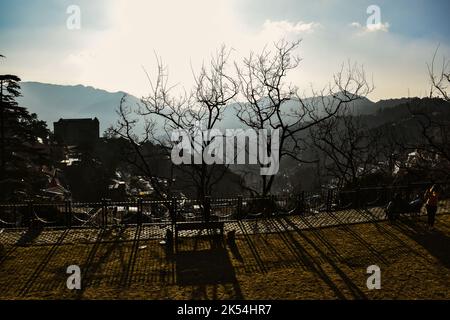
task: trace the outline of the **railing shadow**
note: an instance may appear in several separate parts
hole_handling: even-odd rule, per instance
[[[404,219],[397,223],[395,227],[401,232],[413,240],[418,244],[424,248],[428,253],[434,257],[447,268],[450,268],[450,237],[437,229],[433,230],[428,230],[427,231],[425,221],[422,225],[410,219]]]
[[[41,224],[35,224],[26,229],[25,233],[23,233],[16,243],[17,246],[23,246],[33,242],[36,239],[40,236],[44,229],[43,225]]]
[[[51,246],[44,258],[39,264],[32,275],[28,279],[24,286],[20,289],[20,296],[25,296],[31,291],[33,287],[39,280],[40,276],[44,271],[47,267],[51,260],[56,254],[58,250],[62,245],[65,238],[69,232],[68,229],[61,233],[56,243]]]
[[[300,237],[306,243],[313,248],[318,257],[322,258],[327,263],[331,266],[336,273],[342,280],[346,286],[353,298],[360,299],[367,299],[366,295],[350,278],[343,269],[338,266],[335,261],[328,253],[323,251],[316,243],[301,230],[288,218],[283,218],[285,223],[294,229],[296,235]],[[316,263],[311,259],[308,265],[311,269],[314,272],[333,290],[338,298],[345,299],[345,296],[341,289],[338,288],[335,283],[324,270],[320,264]],[[293,245],[301,252],[306,252],[306,249],[302,243],[295,238],[289,233],[287,233]],[[322,241],[326,241],[322,236]]]

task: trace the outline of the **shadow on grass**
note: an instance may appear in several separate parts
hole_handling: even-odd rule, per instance
[[[127,228],[122,228],[114,237],[116,241],[106,244],[102,244],[102,239],[110,238],[112,234],[112,230],[101,230],[95,242],[91,247],[87,256],[85,263],[81,265],[85,275],[83,283],[82,289],[76,292],[78,300],[82,298],[86,289],[92,286],[101,271],[102,268],[115,250],[122,250],[121,242],[119,241]],[[129,269],[124,266],[123,256],[120,262],[121,268],[121,282],[125,282],[129,274]],[[105,251],[101,251],[102,246],[107,249]],[[109,275],[113,277],[115,275]]]
[[[67,229],[63,232],[62,232],[55,244],[51,246],[44,258],[39,264],[34,271],[20,291],[20,296],[26,296],[32,289],[35,284],[38,283],[42,272],[46,269],[51,259],[55,256],[57,251],[61,247],[65,237],[66,237],[69,232],[69,229]]]
[[[395,222],[391,222],[387,226],[385,221],[378,221],[374,218],[372,223],[380,233],[384,235],[386,238],[394,243],[398,243],[399,247],[398,252],[404,254],[412,253],[425,260],[428,261],[426,257],[413,247],[409,244],[401,239],[394,231]],[[373,217],[373,214],[369,210],[365,209],[360,212],[369,217]],[[417,219],[417,216],[414,216],[414,219]]]
[[[231,237],[227,238],[226,243],[227,244],[229,248],[231,253],[235,259],[241,263],[244,263],[244,260],[240,252],[235,240],[234,235]]]
[[[190,286],[194,287],[192,299],[208,298],[207,289],[209,286],[213,291],[213,299],[217,299],[217,285],[222,285],[226,286],[231,285],[232,291],[228,297],[232,299],[244,299],[237,280],[234,268],[228,254],[228,252],[221,241],[214,239],[212,247],[208,249],[181,251],[177,252],[174,256],[176,281],[177,286]]]
[[[27,245],[31,243],[40,236],[44,229],[42,224],[35,224],[27,229],[26,232],[21,235],[16,244],[18,246],[23,246]]]
[[[446,268],[450,268],[450,237],[442,232],[436,229],[431,231],[426,228],[425,222],[411,219],[406,219],[396,224],[398,230],[413,240],[421,246],[442,263]]]
[[[276,232],[275,234],[279,237],[295,260],[294,268],[305,268],[313,273],[329,287],[333,291],[336,298],[342,299],[346,299],[346,295],[337,285],[334,279],[330,277],[327,271],[322,264],[326,263],[332,267],[346,285],[347,288],[353,298],[362,299],[367,299],[365,294],[350,278],[342,269],[338,267],[335,260],[339,260],[340,255],[330,242],[320,235],[320,231],[312,230],[318,239],[328,250],[326,252],[311,239],[288,218],[280,218],[276,224],[272,221],[268,221]],[[273,263],[272,258],[265,256],[268,254],[266,244],[262,245],[256,241],[255,237],[250,236],[243,224],[241,222],[239,225],[242,232],[243,240],[252,255],[255,262],[258,267],[258,272],[265,273],[284,264]],[[308,250],[305,246],[306,243],[314,250]],[[329,253],[332,253],[332,258]]]
[[[367,299],[366,295],[350,278],[336,263],[336,261],[328,253],[324,251],[309,237],[301,230],[288,218],[283,218],[284,223],[294,229],[295,233],[310,246],[315,250],[315,254],[329,264],[346,286],[353,298],[360,299]],[[333,279],[331,279],[327,273],[317,261],[317,258],[313,258],[311,254],[308,254],[306,249],[297,239],[293,237],[291,233],[286,233],[289,237],[289,239],[296,248],[303,256],[305,259],[305,253],[310,257],[309,261],[305,260],[307,262],[307,266],[323,280],[335,294],[337,298],[342,299],[346,298],[343,291],[338,287]],[[326,239],[316,233],[316,237],[321,237],[321,241],[326,242]],[[329,241],[327,245],[331,245]]]
[[[181,252],[176,255],[176,284],[183,286],[188,285],[219,284],[234,282],[236,279],[232,265],[226,250],[222,248],[214,248],[212,249],[193,251],[187,251]]]

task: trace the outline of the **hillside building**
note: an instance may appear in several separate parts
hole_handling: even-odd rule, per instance
[[[99,120],[96,118],[92,119],[89,118],[85,119],[61,119],[54,123],[54,133],[56,141],[63,144],[68,145],[74,145],[82,147],[92,145],[97,142],[100,136],[99,124]]]

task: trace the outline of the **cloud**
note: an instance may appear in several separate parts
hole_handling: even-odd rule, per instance
[[[370,32],[374,32],[379,31],[388,32],[389,28],[389,23],[385,22],[387,23],[382,24],[384,23],[371,24],[366,27],[367,31]]]
[[[389,28],[390,26],[388,22],[382,23],[371,24],[367,24],[366,26],[361,25],[359,22],[352,22],[349,26],[357,30],[358,30],[359,34],[371,33],[380,31],[383,32],[389,32]]]
[[[392,30],[388,22],[367,27],[365,21],[348,23],[364,17],[364,10],[349,21],[347,17],[315,18],[311,15],[279,16],[268,10],[261,19],[252,24],[247,17],[239,12],[238,0],[226,0],[164,1],[134,0],[132,5],[126,0],[109,0],[96,14],[101,14],[102,25],[91,24],[88,17],[91,11],[87,0],[80,1],[82,12],[82,29],[75,31],[66,30],[66,9],[57,7],[57,27],[49,28],[46,24],[32,33],[29,27],[0,31],[0,42],[5,45],[2,53],[8,57],[7,63],[2,64],[3,71],[20,75],[25,80],[67,84],[84,84],[112,91],[124,90],[138,96],[148,95],[148,81],[142,67],[147,70],[152,78],[156,69],[155,52],[168,64],[171,84],[179,83],[189,89],[193,82],[192,71],[198,70],[223,43],[233,50],[229,61],[238,60],[252,52],[259,52],[267,45],[281,39],[292,40],[300,38],[304,40],[296,53],[303,59],[299,70],[290,74],[288,81],[306,90],[312,85],[316,88],[320,88],[328,83],[343,61],[351,60],[365,65],[368,75],[373,75],[376,87],[373,98],[404,96],[409,87],[411,94],[420,94],[427,85],[426,62],[430,61],[437,43],[432,37],[416,39]],[[390,22],[400,25],[399,20],[392,17]],[[450,52],[449,44],[445,44],[444,52]]]
[[[140,0],[139,5],[131,6],[124,0],[117,0],[109,13],[114,23],[110,28],[99,33],[95,39],[67,55],[64,60],[65,67],[76,71],[71,73],[72,80],[103,88],[111,91],[124,90],[139,96],[148,94],[148,82],[142,68],[143,67],[153,76],[156,69],[155,53],[162,58],[164,63],[168,65],[170,81],[189,88],[193,82],[192,70],[198,70],[202,63],[210,59],[210,55],[223,44],[234,49],[232,59],[239,59],[243,56],[247,56],[250,51],[260,51],[266,45],[278,40],[302,38],[312,34],[321,27],[320,23],[299,21],[293,22],[285,20],[267,20],[258,27],[253,29],[237,18],[228,1],[217,1],[201,0],[191,3],[179,3],[173,11],[173,2],[161,3],[157,10],[146,1]],[[148,20],[148,12],[163,12]],[[117,75],[128,80],[123,82],[113,75]]]
[[[292,23],[286,20],[276,21],[266,20],[263,25],[263,32],[275,33],[282,34],[294,34],[311,33],[322,26],[320,23],[314,22],[307,23],[300,21],[296,23]]]
[[[362,28],[362,25],[358,22],[352,22],[350,25],[351,27],[358,28],[358,29]]]

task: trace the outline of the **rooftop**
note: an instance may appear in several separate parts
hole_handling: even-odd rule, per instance
[[[97,122],[99,121],[98,118],[94,117],[96,118],[91,119],[93,118],[79,118],[65,119],[61,118],[56,122],[72,122],[89,121],[97,121]]]

